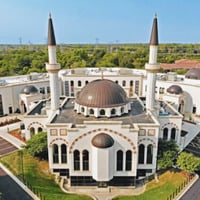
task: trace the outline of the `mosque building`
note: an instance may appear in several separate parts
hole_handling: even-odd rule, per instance
[[[56,60],[56,43],[52,20],[50,15],[49,21],[48,34],[48,41],[49,63],[45,64],[48,72],[51,92],[50,100],[41,100],[24,118],[26,139],[31,138],[31,135],[46,129],[48,137],[48,145],[49,167],[51,171],[65,177],[69,186],[134,186],[137,178],[146,176],[155,173],[157,160],[158,142],[159,138],[175,140],[180,146],[182,143],[181,137],[182,115],[175,108],[165,101],[155,101],[156,74],[159,70],[160,66],[157,62],[158,36],[157,17],[154,17],[150,42],[150,49],[149,62],[145,66],[147,77],[146,103],[140,97],[141,90],[138,83],[136,95],[127,91],[116,82],[105,78],[102,71],[100,72],[101,76],[97,77],[78,90],[72,90],[77,93],[66,97],[60,96],[59,75],[60,66]],[[131,81],[135,83],[140,81],[141,76],[137,77],[131,77]],[[69,83],[63,86],[69,86]],[[170,89],[169,94],[172,94]]]
[[[48,139],[48,147],[49,167],[51,172],[65,178],[69,187],[74,186],[97,186],[101,187],[112,186],[134,186],[138,178],[147,176],[154,173],[157,168],[157,159],[158,143],[159,139],[176,141],[180,149],[184,149],[189,143],[200,131],[200,126],[196,123],[189,123],[183,119],[197,113],[200,114],[200,106],[197,99],[194,94],[190,92],[191,84],[182,84],[174,74],[168,74],[169,81],[163,80],[163,75],[159,73],[160,65],[157,61],[158,47],[158,34],[157,17],[154,18],[150,40],[149,61],[142,72],[134,71],[130,69],[119,69],[113,68],[108,70],[104,68],[100,69],[94,68],[90,69],[60,70],[60,65],[57,61],[56,56],[56,42],[52,20],[50,15],[48,27],[48,49],[49,61],[46,65],[47,74],[49,81],[49,85],[45,80],[44,87],[33,84],[29,84],[18,89],[19,101],[18,109],[24,114],[24,121],[25,128],[23,132],[27,140],[42,131],[46,131]],[[195,79],[200,80],[200,71],[193,71],[186,73],[186,81]]]

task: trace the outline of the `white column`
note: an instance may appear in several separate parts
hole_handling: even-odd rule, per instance
[[[146,108],[152,110],[154,108],[155,100],[155,90],[156,78],[156,74],[151,72],[147,72],[147,86],[146,101]]]
[[[144,164],[147,164],[147,145],[145,145],[144,152]]]
[[[59,95],[60,97],[59,89],[59,85],[58,74],[56,73],[49,73],[50,80],[51,96],[50,94],[51,98],[51,106],[52,110],[55,110],[59,108]]]
[[[49,168],[52,169],[53,167],[52,168],[53,163],[53,157],[52,144],[48,149],[48,154]]]
[[[58,162],[60,165],[61,161],[61,145],[58,145]]]
[[[80,151],[80,171],[83,171],[83,153],[84,152]]]
[[[125,171],[126,163],[126,152],[123,152],[123,164],[122,168],[123,166],[122,171]]]

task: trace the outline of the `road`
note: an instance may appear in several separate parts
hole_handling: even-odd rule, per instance
[[[198,179],[192,186],[185,194],[180,200],[200,200],[200,179]]]
[[[0,166],[0,199],[3,200],[33,200],[33,198],[25,192],[25,190],[20,187],[1,167]],[[17,150],[18,148],[13,145],[1,137],[0,138],[0,156],[10,153]]]
[[[1,168],[0,169],[0,195],[1,193],[0,199],[5,200],[33,200],[33,198],[26,193],[11,177],[7,175],[5,171]]]

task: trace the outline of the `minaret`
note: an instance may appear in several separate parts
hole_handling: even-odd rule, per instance
[[[60,64],[57,63],[56,56],[56,42],[55,38],[53,25],[51,15],[49,15],[48,28],[48,49],[49,63],[46,63],[46,70],[48,71],[50,84],[51,102],[51,110],[53,111],[58,109],[59,107],[59,102],[60,90],[58,76],[58,72],[60,69]]]
[[[158,33],[157,20],[157,16],[155,15],[153,22],[152,30],[151,34],[150,43],[149,62],[150,63],[146,63],[145,68],[147,72],[147,84],[146,103],[146,109],[151,110],[153,110],[155,105],[155,96],[156,78],[156,74],[159,70],[160,69],[160,65],[161,64],[157,63],[157,59],[158,41]]]

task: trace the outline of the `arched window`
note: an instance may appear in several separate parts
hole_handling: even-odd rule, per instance
[[[81,81],[79,79],[78,83],[78,87],[81,87]]]
[[[142,144],[140,144],[139,147],[138,161],[139,164],[144,164],[144,154],[145,146]]]
[[[100,115],[103,115],[101,116],[105,115],[105,110],[103,109],[100,110]]]
[[[82,155],[82,163],[83,161],[82,166],[84,171],[90,170],[89,169],[89,152],[87,150],[83,150]]]
[[[88,83],[88,81],[85,81],[85,85],[89,84]]]
[[[115,115],[116,113],[116,109],[112,109],[111,111],[111,115]]]
[[[58,145],[57,144],[53,144],[53,163],[59,163],[58,150]]]
[[[177,129],[173,128],[171,130],[171,140],[175,140],[176,138],[176,130]]]
[[[133,86],[133,80],[130,81],[130,86]]]
[[[61,147],[61,163],[67,163],[67,146],[64,144],[62,144]]]
[[[115,83],[118,84],[118,80],[116,80]]]
[[[94,114],[94,110],[92,109],[89,110],[90,115],[93,115]]]
[[[124,112],[124,107],[121,107],[121,114],[125,113]]]
[[[74,150],[73,154],[74,160],[74,170],[80,170],[80,152],[78,150]]]
[[[122,85],[124,88],[126,86],[126,82],[127,81],[123,80]]]
[[[81,107],[81,111],[83,114],[85,110],[84,107]]]
[[[30,129],[30,136],[32,137],[35,133],[35,129],[36,128],[32,127]]]
[[[74,81],[70,81],[70,86],[74,86]]]
[[[125,166],[126,171],[131,171],[132,167],[132,153],[129,149],[127,152],[126,150],[126,168]]]
[[[123,169],[123,152],[120,150],[118,150],[117,153],[117,171],[122,171]]]
[[[153,145],[151,144],[147,146],[147,164],[152,164],[153,158]]]
[[[164,128],[163,133],[163,140],[167,140],[168,138],[168,128]]]
[[[38,127],[38,133],[42,132],[44,130],[40,127]]]

